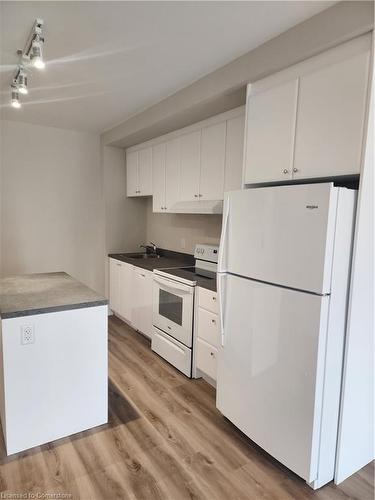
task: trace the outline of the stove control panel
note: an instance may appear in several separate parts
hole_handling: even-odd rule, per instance
[[[219,248],[218,246],[201,244],[196,244],[195,249],[194,255],[195,259],[203,260],[216,263],[218,262],[218,258]]]

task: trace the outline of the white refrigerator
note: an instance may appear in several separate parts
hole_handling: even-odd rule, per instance
[[[311,184],[257,188],[227,193],[224,206],[222,231],[218,267],[218,289],[220,304],[221,342],[218,359],[217,396],[217,407],[228,419],[258,445],[316,489],[333,479],[334,475],[348,291],[356,197],[357,191],[333,186],[332,183]]]

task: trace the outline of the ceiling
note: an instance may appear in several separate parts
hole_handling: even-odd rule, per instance
[[[134,115],[241,55],[335,3],[328,1],[214,1],[150,2],[74,1],[38,2],[2,1],[0,5],[1,59],[0,86],[1,98],[0,102],[2,118],[50,126],[95,132],[102,132]],[[33,22],[38,17],[45,21],[45,44],[44,53],[47,64],[44,70],[29,70],[29,96],[22,96],[22,108],[17,110],[9,106],[9,87],[17,60],[16,49],[23,48]]]

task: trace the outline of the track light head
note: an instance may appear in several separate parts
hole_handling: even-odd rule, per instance
[[[22,65],[19,68],[18,75],[15,82],[17,86],[19,93],[23,94],[27,94],[28,93],[27,82],[27,74]]]
[[[37,34],[32,42],[30,53],[30,59],[34,67],[38,68],[39,69],[44,69],[45,65],[42,55],[43,39]]]
[[[19,109],[21,106],[19,99],[19,94],[17,86],[14,84],[12,84],[11,87],[11,103],[12,107]]]

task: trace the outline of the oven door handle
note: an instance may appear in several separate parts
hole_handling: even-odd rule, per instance
[[[186,288],[177,284],[178,283],[173,282],[169,280],[159,279],[155,277],[153,279],[156,283],[172,290],[176,290],[187,294],[192,294],[192,290],[191,287],[187,286]]]

